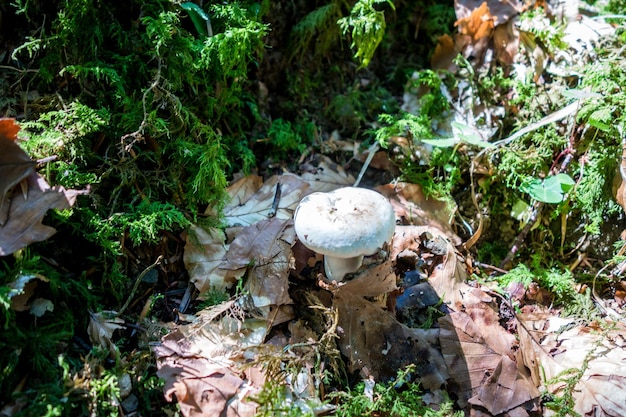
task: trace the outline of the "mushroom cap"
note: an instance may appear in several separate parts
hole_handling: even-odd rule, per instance
[[[378,192],[364,188],[350,187],[345,187],[327,193],[317,192],[308,195],[301,200],[294,214],[294,227],[299,240],[307,247],[321,254],[341,258],[347,258],[376,253],[384,244],[392,238],[396,226],[394,210],[388,200]]]

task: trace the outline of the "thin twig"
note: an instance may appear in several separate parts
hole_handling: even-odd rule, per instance
[[[122,314],[128,307],[140,283],[146,274],[158,265],[160,264],[163,258],[163,255],[160,255],[153,264],[144,269],[136,279],[133,287],[130,294],[125,303],[119,311],[117,316],[121,316]]]

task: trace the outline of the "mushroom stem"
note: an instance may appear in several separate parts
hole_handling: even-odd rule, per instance
[[[354,272],[358,270],[362,264],[363,260],[363,256],[352,257],[348,258],[343,258],[326,255],[324,257],[324,268],[326,275],[329,280],[342,281],[346,274]]]

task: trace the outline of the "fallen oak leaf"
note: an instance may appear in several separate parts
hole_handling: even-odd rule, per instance
[[[224,207],[224,222],[228,227],[237,226],[250,226],[262,220],[269,218],[276,193],[278,183],[280,188],[280,198],[273,217],[280,219],[290,219],[294,210],[298,203],[307,192],[309,184],[295,174],[286,173],[272,176],[254,193],[250,193],[251,187],[259,182],[255,176],[249,180],[255,184],[246,185],[246,191],[239,198],[247,197],[247,200],[243,201],[238,198],[233,199]],[[235,183],[235,189],[227,189],[228,194],[242,188],[241,184]]]
[[[617,417],[626,415],[626,399],[623,394],[626,389],[626,369],[624,363],[626,356],[626,327],[622,322],[611,323],[611,327],[602,329],[596,322],[589,325],[578,325],[571,328],[561,318],[546,315],[528,314],[518,314],[518,331],[520,339],[520,351],[526,365],[530,370],[535,383],[544,387],[555,397],[572,395],[574,411],[580,415],[609,416]],[[559,326],[552,326],[553,320]],[[570,325],[576,322],[572,319]]]
[[[492,415],[500,415],[504,413],[511,415],[513,410],[516,416],[529,415],[529,412],[534,412],[538,411],[540,393],[530,378],[530,374],[527,370],[522,374],[519,370],[517,363],[506,356],[502,356],[494,371],[484,384],[479,388],[477,394],[469,402],[473,405],[483,407],[489,411]]]
[[[420,329],[412,329],[402,324],[390,313],[363,297],[374,297],[392,291],[396,288],[396,277],[390,260],[366,270],[353,280],[334,288],[332,305],[338,312],[339,321],[338,325],[339,345],[341,351],[348,359],[350,372],[360,370],[363,377],[373,376],[376,381],[385,381],[395,377],[398,371],[411,364],[415,364],[418,380],[426,389],[439,390],[448,378],[445,361],[437,349],[433,347]]]
[[[291,248],[295,242],[295,233],[292,219],[284,220],[275,218],[260,221],[243,229],[230,245],[220,268],[235,270],[243,268],[249,268],[249,274],[246,286],[255,307],[267,313],[267,308],[271,306],[279,306],[293,303],[288,292],[289,284],[288,280],[290,268]]]
[[[6,119],[0,119],[0,227],[7,222],[10,200],[7,199],[7,195],[14,187],[25,179],[34,172],[36,166],[36,162],[31,160],[27,153],[20,148],[15,141],[20,128],[13,119]]]
[[[32,243],[46,240],[57,231],[53,228],[42,224],[43,217],[49,209],[65,209],[71,207],[80,191],[72,190],[66,190],[62,188],[50,188],[43,178],[34,172],[28,178],[28,192],[26,200],[20,196],[12,198],[10,206],[8,221],[0,227],[0,256],[6,256]]]

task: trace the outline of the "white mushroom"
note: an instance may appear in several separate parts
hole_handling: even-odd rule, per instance
[[[324,268],[328,279],[341,281],[346,274],[357,271],[362,264],[363,256],[372,255],[382,248],[385,242],[391,241],[395,228],[395,215],[392,207],[388,200],[376,191],[354,187],[345,187],[326,193],[317,192],[304,197],[297,207],[294,216],[294,227],[299,240],[311,250],[324,255]]]

